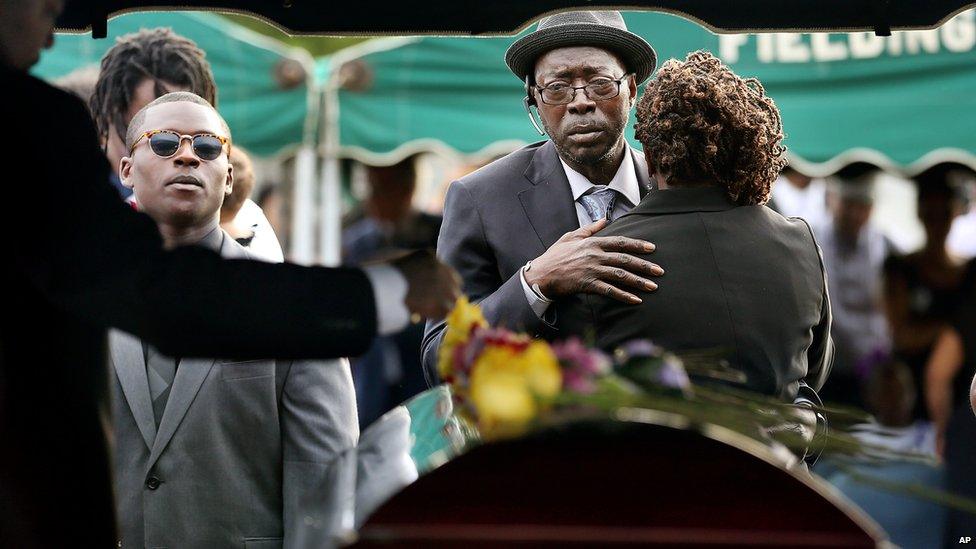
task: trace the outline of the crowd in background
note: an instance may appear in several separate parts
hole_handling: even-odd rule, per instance
[[[900,250],[871,220],[877,196],[874,182],[880,170],[868,164],[852,164],[826,179],[810,178],[788,167],[774,187],[772,206],[785,215],[801,216],[810,221],[822,250],[827,273],[833,314],[832,334],[836,347],[834,368],[821,394],[829,406],[852,406],[872,413],[873,422],[859,426],[856,433],[862,440],[883,446],[939,456],[945,464],[944,471],[924,466],[905,464],[875,466],[872,473],[931,487],[944,487],[957,495],[976,497],[976,474],[971,466],[976,428],[968,397],[970,381],[976,371],[976,268],[973,225],[974,171],[957,164],[937,164],[914,177],[917,215],[926,237],[919,250]],[[914,547],[936,547],[944,542],[941,528],[918,528],[919,524],[947,523],[944,540],[952,540],[973,528],[972,514],[946,510],[913,498],[879,498],[877,493],[858,486],[828,462],[819,470],[867,509],[888,529],[897,531],[893,538],[914,540]]]

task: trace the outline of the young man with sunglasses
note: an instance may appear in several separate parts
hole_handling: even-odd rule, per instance
[[[115,480],[121,547],[238,547],[259,541],[269,547],[301,547],[309,523],[327,529],[329,501],[353,496],[331,493],[321,487],[342,488],[328,481],[331,464],[340,453],[356,445],[358,428],[355,394],[347,361],[250,360],[169,357],[134,336],[115,331],[110,334],[115,452]],[[219,226],[221,202],[232,190],[235,176],[228,157],[232,145],[226,124],[207,101],[189,92],[175,92],[158,97],[134,117],[126,136],[127,156],[120,162],[120,180],[133,191],[141,209],[157,223],[165,246],[200,245],[231,259],[255,258]]]
[[[623,135],[639,84],[649,78],[657,59],[649,43],[628,31],[619,11],[563,12],[541,20],[536,31],[514,42],[506,54],[506,62],[526,88],[526,110],[534,106],[550,139],[525,147],[453,183],[447,193],[437,255],[460,272],[465,293],[480,304],[489,322],[544,336],[554,334],[553,300],[576,293],[598,293],[629,304],[640,303],[636,293],[657,288],[651,279],[664,273],[659,266],[630,254],[646,254],[654,249],[651,243],[634,239],[593,237],[606,223],[628,212],[652,188],[643,155],[631,149]],[[443,322],[429,322],[423,343],[424,363],[429,381],[436,381],[437,351],[444,332]]]
[[[131,191],[122,185],[117,176],[119,163],[126,154],[125,133],[131,119],[140,109],[159,96],[172,91],[188,91],[196,94],[218,108],[218,88],[204,51],[191,40],[175,33],[169,28],[144,29],[119,37],[103,57],[95,88],[89,102],[98,135],[113,170],[112,182],[126,200],[132,200]],[[237,220],[241,225],[254,227],[254,237],[250,246],[275,262],[283,262],[284,256],[278,238],[261,209],[245,196],[245,208],[241,209]]]
[[[102,404],[106,401],[106,328],[113,325],[148,341],[170,356],[301,357],[336,357],[363,353],[377,333],[393,333],[408,322],[411,312],[426,317],[443,316],[458,292],[450,270],[417,254],[392,263],[392,272],[317,268],[226,260],[192,245],[165,252],[154,222],[120,202],[117,191],[105,183],[110,171],[87,110],[79,100],[27,74],[42,48],[53,43],[53,25],[63,7],[63,0],[0,0],[0,76],[5,92],[0,108],[6,131],[0,133],[0,146],[28,175],[11,171],[4,188],[10,215],[0,217],[0,231],[11,236],[7,260],[0,272],[0,479],[0,547],[112,547],[117,545]],[[32,216],[37,189],[45,189],[44,223],[25,223],[17,208]]]

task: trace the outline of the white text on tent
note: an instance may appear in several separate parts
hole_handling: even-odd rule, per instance
[[[750,35],[746,34],[719,35],[719,55],[727,64],[734,64],[740,61],[740,49],[751,42],[755,44],[757,60],[762,63],[791,63],[822,62],[876,58],[884,54],[895,56],[939,53],[943,47],[945,51],[958,53],[971,51],[976,45],[976,11],[966,11],[957,15],[938,28],[933,30],[895,32],[889,37],[880,37],[871,32],[840,34],[819,33],[815,34],[779,33]]]

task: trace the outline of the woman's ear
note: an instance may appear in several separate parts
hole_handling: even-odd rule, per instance
[[[643,152],[647,166],[648,172],[648,177],[652,180],[657,170],[656,164],[648,151],[644,150]]]
[[[648,178],[657,189],[662,190],[667,188],[667,178],[659,172],[657,164],[646,149],[644,153],[648,171]]]

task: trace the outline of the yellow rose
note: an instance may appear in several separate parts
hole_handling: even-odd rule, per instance
[[[483,353],[474,366],[470,380],[470,397],[482,428],[489,437],[500,428],[506,431],[517,429],[531,421],[537,413],[536,401],[524,375],[513,362],[514,354],[507,349],[489,348]]]
[[[519,361],[524,370],[524,374],[533,393],[538,397],[544,400],[550,400],[558,394],[562,387],[562,375],[558,360],[548,343],[535,339],[519,357]]]
[[[561,389],[562,381],[558,361],[548,344],[542,341],[534,341],[522,350],[506,345],[490,345],[485,348],[473,366],[470,381],[470,395],[485,436],[491,438],[516,435],[523,432],[528,424],[537,417],[541,405],[546,405]]]
[[[456,347],[465,343],[469,340],[472,329],[476,326],[483,327],[488,325],[479,306],[470,304],[466,297],[460,296],[453,309],[446,319],[446,326],[438,356],[438,372],[442,378],[448,377],[453,369],[453,355]]]

